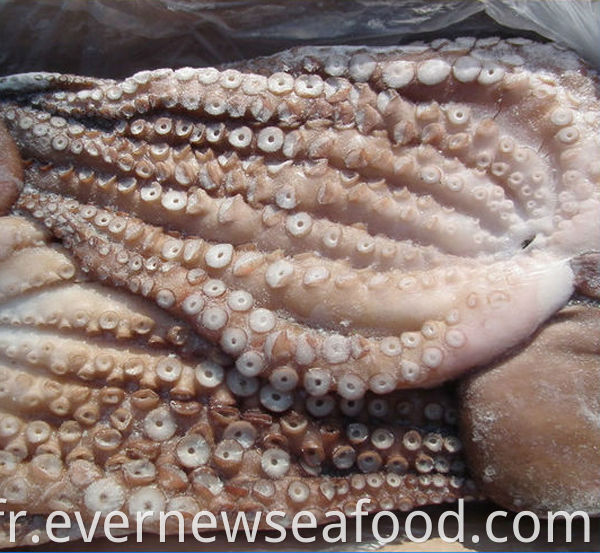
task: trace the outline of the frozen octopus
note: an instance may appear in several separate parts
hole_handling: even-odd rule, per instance
[[[199,510],[227,513],[285,511],[285,524],[300,510],[310,510],[321,524],[333,508],[352,515],[359,499],[370,498],[369,510],[409,510],[423,505],[486,497],[511,509],[600,511],[600,106],[597,76],[573,54],[554,45],[519,39],[461,39],[389,48],[306,47],[225,67],[146,70],[122,81],[48,73],[21,74],[0,79],[0,262],[0,494],[4,510],[28,510],[16,533],[20,544],[44,542],[44,517],[53,510],[80,511],[88,521],[94,513],[178,510],[188,523]],[[157,518],[149,517],[144,529],[157,531]]]

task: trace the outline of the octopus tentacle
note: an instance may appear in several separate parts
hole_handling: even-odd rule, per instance
[[[96,183],[96,173],[90,170],[74,171],[67,166],[58,169],[56,173],[48,171],[48,165],[33,163],[26,170],[29,178],[34,179],[49,191],[69,190],[78,200],[86,202],[93,198],[101,198],[123,211],[128,210],[150,222],[195,235],[200,234],[210,240],[218,241],[226,228],[229,241],[234,245],[246,244],[249,231],[255,238],[252,243],[262,250],[281,250],[294,256],[303,252],[306,244],[323,257],[335,260],[346,260],[355,268],[369,267],[376,270],[424,268],[462,261],[456,256],[446,252],[438,244],[416,244],[410,240],[400,241],[392,237],[374,233],[363,227],[336,221],[318,214],[313,215],[299,209],[313,211],[320,208],[318,196],[314,196],[307,204],[307,198],[297,198],[305,203],[292,211],[282,209],[276,203],[253,207],[237,192],[233,197],[213,198],[199,187],[180,192],[153,182],[147,186],[137,187],[135,179],[110,177]],[[391,206],[385,219],[401,216],[395,225],[409,225],[417,210],[428,207],[425,201],[418,202],[404,193],[406,204],[400,210],[400,204]],[[339,179],[339,173],[328,169],[325,176],[322,171],[307,178],[305,185],[316,185],[317,194],[321,193],[323,182],[329,182],[327,194],[331,194],[333,198],[342,194],[342,198],[335,201],[343,206],[343,187],[334,184],[329,177]],[[294,173],[283,168],[278,170],[277,181],[288,184]],[[280,202],[286,202],[286,191],[283,187]],[[357,184],[356,193],[363,188]],[[429,210],[435,206],[429,202]]]
[[[121,509],[133,518],[139,510],[178,510],[192,518],[204,501],[213,512],[262,512],[281,509],[289,519],[298,511],[309,508],[322,523],[328,510],[340,509],[351,516],[359,499],[371,499],[370,509],[383,508],[409,510],[415,506],[477,496],[477,491],[465,473],[461,442],[456,436],[456,412],[453,400],[445,390],[429,392],[396,392],[384,398],[369,395],[364,403],[343,401],[324,394],[313,398],[300,391],[282,390],[288,376],[280,374],[258,390],[243,389],[234,368],[194,351],[195,368],[182,352],[136,351],[136,337],[130,334],[115,335],[109,327],[101,337],[82,325],[75,325],[65,334],[70,310],[44,317],[43,308],[35,321],[28,314],[27,302],[15,309],[14,300],[0,303],[0,489],[11,509],[26,506],[30,517],[57,509],[80,512],[88,523],[96,512]],[[43,288],[35,292],[43,307],[45,294],[60,294],[64,302],[73,301],[90,312],[89,320],[100,320],[108,307],[120,321],[129,321],[135,312],[145,319],[150,308],[135,298],[125,298],[99,285],[89,285],[82,274],[46,292]],[[41,529],[31,520],[18,536],[25,542]],[[30,233],[31,243],[41,250],[52,250],[42,243],[43,232]],[[24,243],[18,243],[7,257],[18,256]],[[17,229],[16,217],[0,222]],[[157,531],[157,521],[153,519],[146,529]],[[317,375],[313,374],[312,386],[319,387]]]
[[[467,291],[458,294],[466,303],[447,307],[450,314],[445,321],[424,321],[420,333],[409,331],[383,339],[318,332],[288,321],[265,307],[253,308],[254,296],[246,292],[244,305],[235,305],[235,295],[222,271],[232,265],[233,277],[237,270],[245,289],[255,291],[250,280],[257,270],[261,280],[276,292],[293,286],[294,264],[284,260],[276,260],[261,271],[263,256],[257,253],[243,254],[235,261],[231,245],[213,245],[198,252],[205,260],[207,270],[213,269],[224,280],[212,278],[200,266],[188,271],[173,259],[163,261],[157,257],[135,257],[129,245],[156,242],[161,230],[134,221],[127,240],[128,216],[120,216],[117,231],[110,233],[113,214],[72,201],[62,205],[56,196],[37,193],[23,193],[18,205],[46,223],[77,256],[84,266],[98,277],[155,300],[158,306],[183,316],[202,335],[220,344],[224,351],[239,360],[250,356],[260,360],[253,370],[266,375],[275,368],[283,365],[295,367],[301,380],[305,371],[312,366],[327,368],[331,376],[330,385],[347,399],[361,397],[369,386],[375,391],[434,384],[447,379],[456,371],[491,358],[524,332],[531,331],[571,293],[572,274],[568,264],[545,256],[535,259],[524,258],[513,266],[501,264],[499,270],[470,276]],[[503,319],[517,303],[531,312],[501,334]],[[491,348],[486,343],[492,332],[498,345]],[[370,315],[367,302],[360,312],[361,318]],[[557,296],[547,291],[561,288],[567,292]],[[381,319],[385,312],[378,308],[372,315]],[[487,319],[487,328],[480,326],[481,316]],[[489,306],[481,305],[480,294],[486,298]],[[488,293],[490,278],[495,287]],[[125,240],[118,239],[124,232]]]
[[[75,284],[67,291],[61,288],[47,289],[34,297],[17,299],[3,305],[5,318],[17,321],[23,326],[35,326],[41,329],[59,319],[63,333],[67,334],[76,328],[82,328],[90,336],[106,333],[120,339],[136,337],[139,342],[159,348],[161,345],[178,346],[190,351],[207,346],[194,335],[190,335],[182,324],[178,326],[160,310],[150,308],[140,309],[139,302],[134,302],[131,298],[115,292],[108,293],[92,284]]]
[[[189,521],[204,505],[211,511],[258,513],[282,509],[288,525],[294,513],[309,508],[322,523],[332,507],[351,514],[359,498],[370,498],[372,509],[403,509],[480,495],[467,473],[457,426],[458,419],[477,484],[501,503],[516,508],[515,481],[536,509],[540,486],[516,475],[505,462],[489,480],[490,455],[510,455],[503,440],[480,440],[477,431],[491,420],[481,406],[491,403],[489,382],[518,370],[528,374],[547,337],[594,326],[595,312],[564,328],[552,317],[575,293],[597,298],[598,247],[600,232],[600,109],[595,80],[574,56],[553,46],[511,41],[461,39],[398,48],[305,48],[228,67],[147,71],[119,81],[43,73],[0,78],[0,115],[8,131],[0,130],[0,209],[14,214],[0,219],[0,490],[11,508],[26,506],[32,515],[18,532],[23,543],[39,535],[42,517],[52,509],[80,510],[88,520],[95,511],[177,510]],[[428,389],[493,362],[496,366],[458,386],[462,404],[457,414],[452,388]],[[506,402],[495,409],[506,421],[497,434],[522,424]],[[588,393],[579,394],[592,416],[597,410]],[[594,352],[577,357],[585,367],[594,360]]]
[[[292,156],[296,164],[269,169],[257,160],[249,170],[245,167],[248,157],[228,160],[224,168],[210,149],[200,157],[195,150],[175,150],[171,159],[164,158],[167,151],[160,151],[161,174],[152,174],[148,160],[156,157],[156,150],[124,139],[115,141],[109,134],[96,131],[66,130],[56,123],[52,126],[45,122],[45,112],[19,110],[27,114],[21,116],[18,129],[28,144],[40,146],[25,152],[36,157],[50,139],[55,150],[43,156],[50,162],[63,158],[69,162],[87,165],[94,170],[113,173],[113,166],[122,175],[131,178],[143,178],[150,185],[140,190],[142,202],[152,203],[160,201],[166,210],[183,211],[193,200],[194,185],[198,181],[210,194],[215,187],[222,189],[231,180],[246,184],[239,188],[255,211],[256,218],[259,209],[267,205],[295,214],[299,211],[313,213],[325,223],[340,223],[346,226],[362,222],[369,233],[363,237],[367,240],[377,233],[392,239],[415,240],[420,243],[435,244],[450,253],[468,254],[479,246],[496,252],[507,240],[491,233],[480,222],[439,204],[432,198],[416,198],[412,195],[389,194],[385,186],[376,186],[378,178],[410,180],[405,167],[399,164],[399,176],[388,169],[395,166],[395,154],[390,150],[388,140],[381,138],[362,138],[357,146],[370,160],[364,162],[373,171],[375,162],[388,167],[387,171],[375,171],[371,177],[373,185],[363,179],[356,183],[344,182],[339,170],[357,169],[342,161],[353,142],[352,130],[337,132],[320,129],[304,132],[296,129],[297,139],[307,144],[323,143],[325,148],[312,158],[330,160],[320,169],[307,168],[303,171],[307,178],[298,173],[299,162],[303,159],[300,152]],[[306,235],[312,228],[295,229],[292,223],[287,225],[283,236]],[[427,179],[427,175],[419,173],[412,176],[413,181]],[[350,229],[348,238],[359,239],[356,230]],[[181,187],[192,190],[188,192],[165,187]],[[302,186],[308,178],[315,186]],[[419,218],[419,210],[431,216]],[[128,194],[127,206],[135,198]],[[318,236],[319,227],[311,231]],[[321,252],[328,254],[322,243]]]
[[[484,68],[451,50],[438,59],[391,61],[393,51],[380,52],[374,67],[361,52],[349,75],[336,77],[342,95],[365,109],[348,128],[335,127],[336,117],[316,100],[324,91],[316,74],[282,95],[286,102],[298,97],[300,120],[275,126],[239,127],[235,119],[249,117],[244,110],[229,115],[182,106],[187,117],[148,116],[144,100],[153,97],[154,107],[176,112],[168,94],[213,94],[238,88],[249,75],[229,70],[210,74],[217,79],[206,84],[203,70],[150,73],[121,85],[125,94],[137,93],[138,120],[114,94],[114,85],[99,81],[96,87],[75,93],[50,91],[32,96],[32,108],[21,107],[18,101],[5,105],[6,119],[34,159],[27,172],[37,185],[64,194],[66,185],[79,202],[103,198],[114,208],[138,215],[145,221],[166,225],[191,241],[163,237],[159,228],[149,229],[141,247],[132,237],[121,259],[137,252],[175,267],[161,285],[158,301],[183,307],[186,300],[202,308],[195,328],[234,355],[266,356],[265,375],[284,364],[292,364],[301,381],[305,368],[322,367],[332,372],[332,387],[350,395],[389,386],[432,385],[497,355],[533,329],[569,296],[573,282],[566,264],[583,214],[573,210],[572,193],[547,180],[550,161],[500,133],[500,125],[515,125],[509,106],[534,90],[522,110],[534,116],[536,133],[561,128],[544,156],[572,163],[597,146],[593,139],[582,138],[578,129],[589,123],[573,115],[574,98],[557,78],[546,78],[543,88],[524,62]],[[469,98],[470,66],[480,69],[478,84],[492,97],[502,99],[502,108],[494,113],[480,105],[471,114],[447,100]],[[576,190],[589,210],[597,210],[598,198],[590,184],[596,173],[593,164],[584,172],[565,171],[564,183]],[[219,281],[213,291],[194,291],[187,300],[175,291],[183,281],[182,264],[198,279],[205,273]],[[503,328],[504,315],[482,305],[472,293],[483,294],[495,310],[505,301],[505,312],[525,299],[527,317],[514,329]],[[263,311],[251,311],[248,319],[225,304],[226,293],[244,289]],[[484,202],[496,231],[484,230],[481,220],[473,218],[475,200]],[[415,262],[425,268],[445,265],[439,272],[406,269],[422,242],[432,247]],[[480,179],[481,185],[463,185],[463,175],[441,172],[448,164]],[[413,78],[432,91],[435,102],[421,103]],[[356,76],[357,66],[373,68],[374,82]],[[395,250],[404,254],[381,271],[381,260]],[[491,328],[500,339],[496,348],[483,346]],[[298,168],[311,160],[310,179],[298,178]],[[422,194],[440,183],[457,192]],[[529,294],[529,288],[562,289],[562,293]],[[531,185],[518,170],[533,163]],[[114,241],[125,221],[117,218],[109,242]],[[388,75],[406,70],[411,78],[405,83]],[[344,338],[349,327],[362,333],[351,340]],[[351,286],[358,292],[350,305],[345,298]],[[450,330],[449,321],[457,321],[457,310],[463,326]],[[430,342],[420,348],[419,330]],[[82,114],[100,116],[92,125]],[[375,119],[365,128],[366,112]],[[116,118],[125,119],[114,134]],[[247,236],[256,237],[256,246],[248,243]],[[71,165],[84,166],[76,175]],[[448,332],[456,338],[438,340]],[[508,171],[508,181],[497,180]],[[77,118],[68,121],[55,114]]]
[[[36,224],[22,217],[12,216],[6,216],[2,218],[3,224],[3,232],[0,238],[0,261],[11,255],[15,252],[28,247],[43,246],[47,238],[47,233]]]

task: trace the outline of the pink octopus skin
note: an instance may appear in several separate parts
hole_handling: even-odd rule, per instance
[[[510,475],[490,485],[481,475],[483,458],[495,455],[495,441],[468,446],[467,461],[480,488],[466,474],[453,391],[444,384],[478,368],[504,362],[538,340],[539,329],[577,293],[596,298],[600,236],[600,108],[595,77],[571,52],[519,39],[459,39],[399,48],[303,48],[229,67],[143,71],[121,82],[47,73],[0,77],[0,114],[9,134],[0,129],[0,209],[11,213],[0,220],[0,488],[11,509],[26,506],[31,514],[18,533],[21,544],[43,536],[44,515],[57,508],[91,513],[121,508],[133,517],[142,506],[181,511],[188,522],[201,507],[228,513],[310,509],[322,524],[327,510],[338,508],[350,514],[360,497],[370,497],[372,509],[402,509],[487,495],[516,509],[504,492],[517,480]],[[472,445],[471,407],[488,396],[460,389],[463,440]]]

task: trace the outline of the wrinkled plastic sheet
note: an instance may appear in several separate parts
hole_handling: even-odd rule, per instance
[[[524,36],[538,40],[555,40],[576,51],[596,68],[600,70],[600,0],[271,0],[206,1],[174,0],[0,0],[0,75],[32,71],[53,71],[119,78],[143,69],[171,67],[216,65],[273,53],[296,45],[335,44],[389,45],[462,36]],[[195,549],[171,540],[162,545],[149,535],[142,546],[145,550]],[[489,512],[490,506],[471,506],[470,524],[478,525],[477,511]],[[360,544],[361,549],[377,549],[377,542],[373,537]],[[112,547],[105,539],[92,544],[95,550]],[[298,550],[299,545],[296,541],[280,545],[279,549]],[[537,546],[518,543],[519,550],[536,550]],[[437,540],[434,546],[445,549],[449,546]],[[407,545],[392,544],[394,550],[404,549]],[[77,550],[81,545],[77,542],[67,547]],[[408,550],[418,549],[418,544],[408,544]],[[65,550],[64,546],[51,546],[47,549]],[[229,544],[221,543],[221,547],[235,549]],[[339,547],[326,547],[332,552]]]
[[[289,47],[306,44],[348,44],[387,45],[463,35],[478,36],[525,36],[542,40],[557,40],[578,52],[596,67],[600,67],[600,0],[239,0],[235,1],[163,0],[0,0],[0,74],[34,71],[53,71],[92,75],[98,77],[123,77],[140,70],[161,67],[220,65],[232,61],[270,54]]]

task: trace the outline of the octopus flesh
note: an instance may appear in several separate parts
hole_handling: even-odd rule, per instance
[[[199,510],[237,514],[282,510],[288,525],[295,512],[308,509],[321,524],[333,508],[352,515],[360,498],[370,498],[369,510],[410,510],[423,505],[486,497],[514,510],[580,509],[600,513],[600,314],[598,310],[600,230],[600,109],[597,76],[568,50],[523,39],[460,39],[390,48],[306,47],[228,66],[142,71],[122,81],[52,73],[30,73],[0,78],[0,249],[0,496],[7,500],[4,510],[28,509],[16,535],[21,545],[45,541],[44,520],[51,510],[79,511],[88,522],[94,513],[178,510],[188,524]],[[146,519],[144,529],[157,532],[157,517]]]

